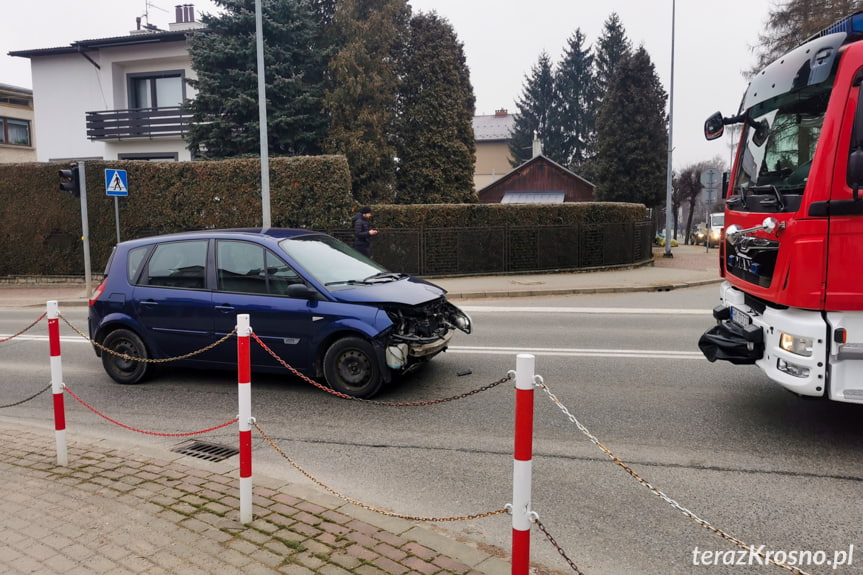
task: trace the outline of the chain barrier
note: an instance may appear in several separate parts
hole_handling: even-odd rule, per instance
[[[643,478],[639,474],[602,444],[560,401],[544,382],[541,377],[536,376],[536,385],[542,389],[564,414],[588,439],[608,456],[614,463],[622,468],[642,485],[687,517],[716,535],[730,542],[739,548],[758,555],[768,563],[786,570],[796,575],[810,575],[809,573],[798,568],[776,561],[759,549],[755,548],[714,526],[707,521],[699,517]]]
[[[531,517],[531,522],[536,524],[541,532],[543,533],[549,542],[550,542],[569,565],[574,572],[578,575],[585,575],[575,564],[572,559],[570,559],[564,550],[560,546],[552,535],[548,531],[537,515],[534,512]]]
[[[233,331],[227,334],[219,340],[203,348],[191,352],[185,355],[162,359],[144,358],[116,352],[91,339],[85,334],[71,323],[66,317],[61,314],[59,316],[77,334],[99,349],[113,356],[130,361],[135,361],[143,363],[159,364],[182,360],[190,358],[210,350],[223,343],[235,335],[237,331],[235,326]]]
[[[396,402],[366,399],[352,396],[339,392],[308,377],[301,373],[281,358],[273,351],[252,331],[251,336],[265,351],[279,363],[297,377],[325,392],[340,398],[378,405],[394,407],[415,407],[439,404],[466,398],[491,389],[513,378],[513,374],[509,373],[500,379],[487,385],[458,395],[440,399],[411,402]]]
[[[4,338],[0,338],[0,343],[4,343],[13,339],[23,334],[31,329],[47,316],[47,312],[43,312],[35,321],[33,321],[30,325],[18,332],[10,336]]]
[[[0,409],[8,408],[17,406],[27,402],[34,399],[48,390],[53,386],[49,383],[48,385],[39,391],[27,398],[14,403],[4,405],[0,405]]]
[[[358,501],[328,486],[316,478],[298,464],[279,447],[264,431],[256,421],[251,422],[266,442],[271,446],[298,471],[314,483],[329,493],[351,504],[382,515],[413,521],[426,522],[450,522],[481,519],[507,513],[507,509],[503,508],[493,511],[471,515],[448,517],[429,517],[405,515],[384,510]]]
[[[130,431],[149,435],[165,437],[183,437],[208,433],[220,429],[238,422],[240,418],[235,418],[232,420],[208,429],[198,431],[175,433],[168,433],[143,430],[135,428],[117,421],[100,412],[88,404],[73,392],[64,384],[64,391],[85,407],[95,414],[112,423]]]

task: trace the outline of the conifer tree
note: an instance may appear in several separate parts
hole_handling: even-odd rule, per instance
[[[595,76],[599,102],[603,100],[607,91],[613,75],[618,65],[623,58],[631,53],[631,43],[627,37],[621,21],[617,13],[612,13],[604,23],[603,32],[597,43],[595,53]]]
[[[187,105],[194,118],[187,139],[189,148],[196,157],[219,158],[260,154],[260,145],[254,0],[214,0],[224,10],[218,15],[205,14],[202,19],[208,29],[190,36],[190,55],[197,79],[188,81],[199,93]],[[269,153],[273,155],[317,154],[327,124],[320,113],[322,92],[322,56],[316,42],[317,26],[305,0],[265,0],[262,5],[263,35],[267,105]]]
[[[398,161],[396,202],[401,203],[458,203],[474,201],[473,178],[475,159],[475,143],[472,124],[475,107],[475,100],[463,48],[449,22],[433,12],[419,14],[411,19],[408,49],[402,63],[403,79],[400,90],[400,110],[398,126]]]
[[[554,83],[551,60],[547,52],[543,51],[536,64],[532,67],[530,76],[526,77],[521,98],[516,102],[517,112],[509,145],[512,166],[517,167],[531,158],[534,136],[542,143],[545,156],[547,145],[559,141],[552,120],[552,112],[555,100]]]
[[[660,206],[666,195],[667,145],[666,96],[649,55],[641,46],[635,53],[624,57],[613,74],[597,118],[596,199],[600,201],[614,201],[642,203],[649,207]]]
[[[329,116],[329,130],[324,146],[326,152],[343,154],[347,157],[352,175],[352,189],[355,199],[362,203],[387,203],[393,201],[395,193],[395,129],[399,88],[398,66],[404,55],[409,25],[410,9],[405,0],[343,0],[337,5],[332,24],[333,36],[337,50],[329,61],[329,88],[325,90],[324,107]]]
[[[576,172],[582,171],[589,159],[593,156],[595,123],[598,90],[593,70],[594,59],[589,47],[584,47],[585,37],[579,28],[568,40],[563,59],[555,71],[555,102],[553,106],[552,122],[557,128],[559,142],[551,146],[547,155],[556,162]]]

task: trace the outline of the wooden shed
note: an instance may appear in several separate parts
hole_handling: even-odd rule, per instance
[[[480,203],[517,203],[521,204],[536,203],[594,202],[594,185],[588,181],[539,153],[504,176],[477,192]]]

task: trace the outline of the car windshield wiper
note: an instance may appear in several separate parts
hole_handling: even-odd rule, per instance
[[[363,283],[374,283],[378,281],[396,281],[405,277],[407,277],[407,274],[396,272],[391,272],[387,271],[385,272],[381,272],[368,277],[362,280]]]
[[[353,285],[363,283],[365,283],[365,280],[356,280],[352,279],[350,280],[343,280],[328,282],[324,284],[325,286],[340,285]]]

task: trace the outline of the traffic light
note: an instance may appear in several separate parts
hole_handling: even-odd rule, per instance
[[[79,169],[77,165],[73,165],[66,169],[59,170],[60,183],[58,188],[62,191],[66,191],[75,197],[80,197],[80,184]]]

